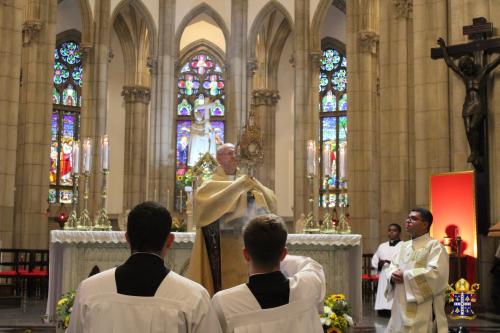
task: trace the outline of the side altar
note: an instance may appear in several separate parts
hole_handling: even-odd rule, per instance
[[[77,231],[53,230],[50,237],[49,280],[49,289],[46,313],[50,321],[55,320],[55,308],[58,300],[63,293],[77,288],[80,282],[88,276],[95,265],[102,271],[117,266],[126,260],[131,253],[125,239],[125,231]],[[351,234],[288,234],[287,246],[290,254],[309,256],[322,264],[326,277],[327,295],[334,293],[343,293],[352,306],[353,312],[353,318],[357,323],[362,317],[362,305],[361,284],[362,264],[361,235]],[[176,232],[175,237],[175,243],[166,256],[166,265],[179,274],[183,275],[187,268],[195,236],[194,232]]]

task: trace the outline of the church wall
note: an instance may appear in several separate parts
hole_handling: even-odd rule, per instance
[[[331,5],[328,9],[324,22],[321,28],[320,35],[321,40],[326,37],[331,37],[336,39],[340,41],[345,44],[346,42],[346,15],[335,6]]]
[[[123,1],[134,2],[139,2],[143,4],[147,9],[153,18],[155,27],[157,28],[159,23],[159,0],[131,0],[133,1],[127,0],[111,0],[111,11],[109,12],[113,13],[114,12],[116,7],[120,5]]]
[[[11,0],[4,4],[0,16],[0,39],[2,47],[0,49],[0,82],[3,92],[0,96],[0,157],[0,201],[0,247],[11,247],[13,242],[14,193],[15,186],[17,133],[19,98],[19,87],[21,60],[21,28],[23,20],[23,1],[17,1]]]
[[[180,44],[180,52],[185,47],[190,44],[198,40],[203,39],[210,41],[224,51],[226,50],[226,43],[224,35],[222,30],[217,26],[215,22],[210,22],[203,19],[196,22],[189,24],[184,30],[181,37]]]
[[[180,24],[184,18],[191,10],[204,3],[208,5],[220,15],[225,23],[225,25],[229,28],[231,24],[231,0],[210,0],[206,1],[198,0],[187,0],[183,1],[176,1],[175,6],[175,30],[178,31]]]
[[[125,109],[123,97],[121,95],[122,89],[125,82],[124,71],[125,71],[124,64],[123,53],[117,36],[113,28],[111,36],[111,47],[114,51],[114,56],[109,66],[108,111],[107,134],[108,132],[110,143],[110,165],[109,184],[107,208],[110,214],[118,214],[122,212],[123,200],[124,171],[125,115]]]
[[[66,30],[75,29],[81,32],[82,30],[82,21],[79,3],[77,3],[81,0],[65,0],[57,5],[58,12],[57,15],[56,35]]]
[[[293,200],[294,196],[293,185],[293,172],[294,160],[293,149],[294,131],[293,102],[294,98],[293,85],[293,68],[289,61],[289,59],[293,52],[293,45],[292,38],[289,37],[286,42],[280,58],[278,73],[278,86],[280,98],[277,104],[276,113],[276,123],[275,162],[275,192],[277,199],[277,212],[279,216],[289,217],[293,217]]]

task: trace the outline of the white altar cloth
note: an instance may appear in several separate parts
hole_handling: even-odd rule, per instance
[[[75,290],[80,282],[86,278],[96,264],[101,271],[117,266],[125,261],[131,253],[125,239],[125,231],[77,231],[51,230],[49,257],[49,288],[46,314],[49,320],[55,320],[55,308],[58,300],[62,294],[70,290]],[[361,284],[362,264],[361,235],[353,234],[342,235],[338,234],[288,234],[287,244],[290,254],[308,256],[322,264],[325,272],[327,291],[327,295],[334,293],[343,293],[351,303],[353,311],[353,317],[355,321],[361,320],[362,314]],[[174,271],[182,275],[186,272],[195,236],[194,232],[174,232],[175,241],[165,260],[167,266]]]

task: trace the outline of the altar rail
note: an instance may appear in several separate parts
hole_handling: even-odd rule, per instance
[[[77,288],[79,283],[86,278],[96,264],[101,271],[117,266],[125,261],[130,254],[123,231],[73,231],[53,230],[51,234],[50,244],[49,291],[47,306],[47,314],[50,321],[55,319],[55,308],[57,301],[63,293]],[[359,321],[362,315],[361,282],[362,266],[361,235],[317,234],[288,234],[287,245],[290,254],[308,256],[322,264],[326,278],[327,294],[336,293],[343,293],[352,305],[354,321]],[[183,275],[187,269],[195,234],[190,232],[175,233],[175,242],[165,258],[166,265],[179,274]]]

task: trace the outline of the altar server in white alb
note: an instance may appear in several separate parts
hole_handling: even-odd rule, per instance
[[[131,332],[135,333],[160,332],[192,333],[199,332],[221,332],[221,328],[207,292],[202,286],[179,275],[165,267],[164,258],[174,239],[174,235],[170,233],[172,220],[168,210],[155,202],[145,202],[135,207],[128,216],[126,238],[131,248],[131,255],[126,262],[119,266],[93,276],[83,281],[78,289],[67,333]]]
[[[376,297],[375,308],[379,316],[386,317],[390,317],[390,312],[392,305],[392,300],[389,301],[385,296],[385,291],[387,284],[387,276],[386,272],[389,267],[391,260],[400,249],[402,243],[400,239],[401,230],[401,226],[397,224],[390,224],[388,227],[388,235],[389,241],[380,244],[373,256],[371,261],[372,267],[376,271],[379,276],[379,280]]]
[[[429,230],[433,220],[432,214],[425,208],[416,208],[411,210],[406,222],[406,229],[412,239],[402,244],[400,251],[393,259],[387,273],[387,282],[386,295],[389,299],[394,298],[391,316],[386,332],[400,332],[423,333],[435,332],[442,333],[448,333],[448,326],[444,308],[445,304],[445,291],[448,285],[449,263],[449,257],[443,245],[438,241],[429,237]]]
[[[323,308],[322,303],[325,293],[325,279],[322,266],[310,258],[287,255],[286,241],[287,233],[283,220],[274,214],[267,214],[252,219],[246,226],[243,232],[244,247],[243,255],[248,265],[249,278],[247,283],[216,293],[212,300],[224,332],[267,333],[304,333],[323,333],[319,317],[319,310]]]

